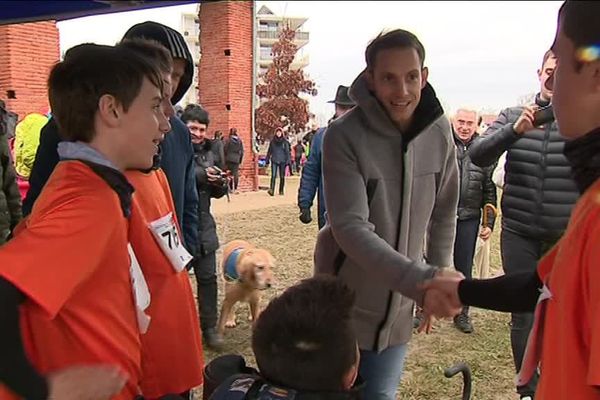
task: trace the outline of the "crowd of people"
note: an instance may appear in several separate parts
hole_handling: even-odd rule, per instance
[[[456,328],[467,334],[474,331],[469,306],[511,312],[511,341],[520,399],[599,399],[599,335],[596,266],[600,260],[600,166],[597,155],[600,150],[600,38],[598,2],[566,0],[559,11],[557,33],[537,72],[541,87],[533,105],[506,108],[483,133],[477,111],[464,107],[448,119],[428,78],[424,46],[413,33],[399,29],[379,35],[365,49],[366,67],[349,87],[340,86],[335,94],[335,116],[311,137],[309,152],[301,141],[292,146],[280,128],[268,146],[267,161],[273,166],[269,194],[273,197],[278,174],[280,195],[284,192],[285,167],[306,159],[298,192],[299,220],[309,224],[314,199],[318,192],[318,231],[314,259],[315,276],[290,287],[266,307],[254,324],[252,342],[258,370],[225,365],[232,375],[221,381],[210,399],[276,398],[395,399],[416,317],[420,329],[428,332],[433,318],[453,318]],[[178,116],[174,108],[192,82],[193,60],[180,33],[152,21],[132,26],[116,46],[82,44],[69,49],[48,75],[50,114],[26,120],[36,140],[34,156],[15,140],[20,162],[16,172],[6,134],[12,121],[1,106],[0,186],[0,398],[55,399],[190,399],[192,389],[203,383],[203,345],[222,350],[223,339],[216,330],[217,314],[216,252],[220,246],[210,200],[238,190],[238,176],[245,150],[235,127],[224,142],[220,132],[209,138],[210,114],[199,105],[188,105]],[[488,241],[496,225],[497,185],[502,188],[501,252],[504,276],[474,279],[471,273],[477,240]],[[198,298],[195,302],[187,270],[195,272]],[[21,208],[18,177],[29,183]],[[499,171],[505,176],[500,184],[493,182]]]

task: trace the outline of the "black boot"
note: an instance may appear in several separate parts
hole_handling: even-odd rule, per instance
[[[203,344],[216,351],[221,350],[224,344],[224,340],[221,334],[217,332],[215,328],[208,328],[203,333]]]
[[[472,333],[474,329],[469,317],[468,312],[468,308],[463,308],[462,312],[458,315],[454,317],[454,324],[457,329],[462,332],[468,334]]]

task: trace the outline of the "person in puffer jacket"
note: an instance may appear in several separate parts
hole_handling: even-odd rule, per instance
[[[495,185],[491,179],[494,166],[482,168],[473,164],[470,159],[468,150],[477,136],[476,130],[477,126],[477,112],[469,109],[458,109],[452,121],[460,179],[460,192],[457,213],[457,227],[454,248],[454,267],[467,278],[472,278],[473,259],[478,235],[483,240],[489,240],[494,226],[495,218],[493,213],[489,214],[485,225],[480,230],[482,210],[487,203],[496,207],[497,195]],[[473,327],[468,314],[468,307],[464,307],[461,313],[454,317],[454,326],[463,333],[473,333]]]
[[[574,205],[579,197],[579,192],[573,179],[571,167],[563,152],[565,141],[556,122],[548,121],[537,126],[533,124],[536,110],[550,105],[553,92],[544,85],[554,71],[557,58],[549,51],[544,54],[542,66],[538,73],[541,88],[534,105],[523,107],[513,107],[504,109],[483,135],[470,146],[469,155],[474,164],[483,167],[488,167],[494,164],[502,154],[506,151],[505,178],[501,207],[502,219],[501,247],[503,268],[506,274],[513,274],[535,270],[540,259],[563,235]],[[533,313],[513,313],[511,324],[511,341],[514,360],[517,372],[520,368],[527,341],[533,322]],[[528,384],[517,388],[518,393],[525,398],[534,396],[538,378],[537,373]]]
[[[38,113],[30,113],[22,121],[17,124],[14,147],[15,169],[19,176],[28,181],[39,143],[41,129],[45,126],[48,121],[48,117]]]

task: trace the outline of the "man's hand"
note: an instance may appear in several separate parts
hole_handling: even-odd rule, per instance
[[[535,117],[534,116],[535,112],[538,107],[536,106],[525,106],[521,114],[513,126],[513,130],[518,134],[522,134],[535,128],[533,122]]]
[[[215,182],[221,179],[221,177],[220,173],[216,169],[212,167],[208,167],[207,169],[206,167],[206,172],[207,178],[209,182]]]
[[[433,323],[434,317],[430,315],[423,313],[423,316],[420,324],[417,330],[418,334],[419,333],[425,332],[425,334],[430,334],[433,329]]]
[[[439,269],[436,273],[433,279],[426,281],[421,287],[426,290],[423,307],[425,313],[439,318],[444,318],[453,317],[462,311],[462,305],[458,293],[458,283],[465,278],[460,272],[447,269]]]
[[[49,396],[49,400],[107,400],[120,392],[123,388],[128,378],[117,367],[106,365],[100,366],[79,366],[63,369],[47,375]]]
[[[301,222],[305,224],[309,224],[312,220],[310,208],[301,208],[299,218]]]
[[[479,236],[482,240],[487,241],[490,237],[492,232],[491,228],[487,227],[481,227],[480,231]]]

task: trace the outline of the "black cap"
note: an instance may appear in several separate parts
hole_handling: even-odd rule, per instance
[[[336,95],[334,100],[328,101],[328,103],[332,103],[344,106],[354,106],[355,102],[350,98],[348,93],[349,91],[349,87],[341,85],[337,87],[337,90]]]

